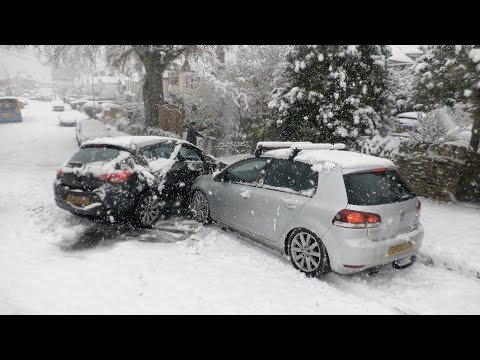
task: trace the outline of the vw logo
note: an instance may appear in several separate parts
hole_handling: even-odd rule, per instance
[[[405,218],[405,211],[401,211],[400,216],[400,221],[403,221]]]

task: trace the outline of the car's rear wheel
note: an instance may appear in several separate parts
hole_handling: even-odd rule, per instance
[[[330,270],[327,251],[321,240],[313,233],[305,229],[297,229],[290,234],[288,241],[288,254],[294,267],[304,273],[309,277],[322,276],[329,272]]]
[[[148,190],[141,194],[136,204],[133,214],[133,224],[138,227],[147,228],[152,228],[159,218],[161,214],[160,211],[160,200],[159,196],[152,191]]]
[[[193,194],[191,200],[191,211],[192,209],[194,219],[203,224],[207,224],[211,223],[210,212],[208,200],[203,192],[197,189]]]

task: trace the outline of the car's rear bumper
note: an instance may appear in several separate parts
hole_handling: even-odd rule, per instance
[[[138,195],[136,192],[132,193],[129,189],[119,186],[106,185],[99,189],[92,191],[84,191],[77,189],[72,190],[67,186],[60,184],[56,181],[54,184],[54,196],[56,204],[61,208],[76,214],[117,221],[121,219],[125,219],[130,217],[133,211]],[[86,196],[90,198],[90,204],[85,206],[67,203],[66,199],[69,194],[80,196]]]
[[[419,223],[417,228],[410,232],[398,235],[390,239],[375,241],[369,240],[366,233],[366,229],[352,229],[333,226],[324,236],[328,237],[328,243],[336,245],[331,249],[329,255],[330,261],[330,265],[333,271],[343,274],[349,274],[359,272],[370,268],[387,264],[410,257],[417,254],[423,242],[424,232],[423,226]],[[393,255],[389,251],[392,247],[401,246],[409,242],[411,243],[411,248],[403,251],[399,251]]]

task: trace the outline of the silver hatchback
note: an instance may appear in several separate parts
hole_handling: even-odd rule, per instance
[[[238,161],[217,174],[198,177],[192,188],[191,208],[197,221],[207,223],[213,220],[253,239],[289,258],[295,268],[310,276],[322,275],[331,270],[345,275],[369,269],[377,270],[378,266],[391,263],[397,268],[405,268],[413,263],[423,240],[423,228],[419,221],[421,205],[416,195],[398,173],[394,164],[390,160],[342,150],[345,146],[341,144],[324,144],[263,142],[257,145],[256,156]]]

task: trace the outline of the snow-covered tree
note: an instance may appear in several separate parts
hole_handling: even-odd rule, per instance
[[[457,104],[466,105],[473,115],[472,135],[470,145],[472,153],[479,149],[480,131],[480,45],[436,45],[424,47],[425,54],[418,59],[418,63],[415,68],[418,78],[415,88],[415,94],[416,108],[420,110],[429,110],[444,106],[453,107]]]
[[[480,45],[435,45],[423,48],[424,54],[418,59],[415,71],[418,75],[418,80],[415,89],[415,97],[418,109],[429,110],[443,106],[452,107],[459,104],[468,106],[473,117],[472,130],[469,147],[469,154],[463,175],[459,185],[458,196],[461,200],[470,200],[476,193],[480,193],[480,169],[477,161],[480,139]]]
[[[399,114],[405,112],[409,112],[414,111],[413,92],[415,81],[415,73],[412,67],[403,67],[395,66],[389,68],[391,84],[392,94],[391,94],[394,105],[395,114]]]
[[[303,45],[294,47],[287,57],[288,63],[284,74],[286,82],[285,86],[276,90],[269,105],[271,109],[275,109],[284,128],[283,139],[325,142],[346,141],[355,139],[360,135],[368,135],[376,133],[377,129],[390,114],[389,95],[389,76],[385,61],[390,55],[390,50],[387,46],[375,45]]]
[[[50,45],[38,47],[42,54],[48,58],[50,62],[55,65],[81,61],[93,64],[99,57],[106,61],[110,64],[120,69],[124,70],[132,66],[140,64],[144,73],[143,94],[143,98],[145,109],[145,123],[147,127],[158,127],[159,119],[159,108],[164,103],[163,84],[163,74],[170,64],[179,59],[193,55],[204,49],[210,49],[206,46],[194,45],[78,45]]]
[[[267,121],[271,112],[268,106],[272,90],[280,84],[278,80],[283,68],[288,47],[276,45],[250,45],[237,47],[227,59],[219,58],[217,54],[207,54],[191,64],[194,78],[194,89],[187,92],[182,92],[172,87],[165,96],[169,101],[181,107],[185,112],[187,121],[196,121],[202,127],[210,130],[213,136],[223,138],[241,138],[255,142],[259,131]]]

